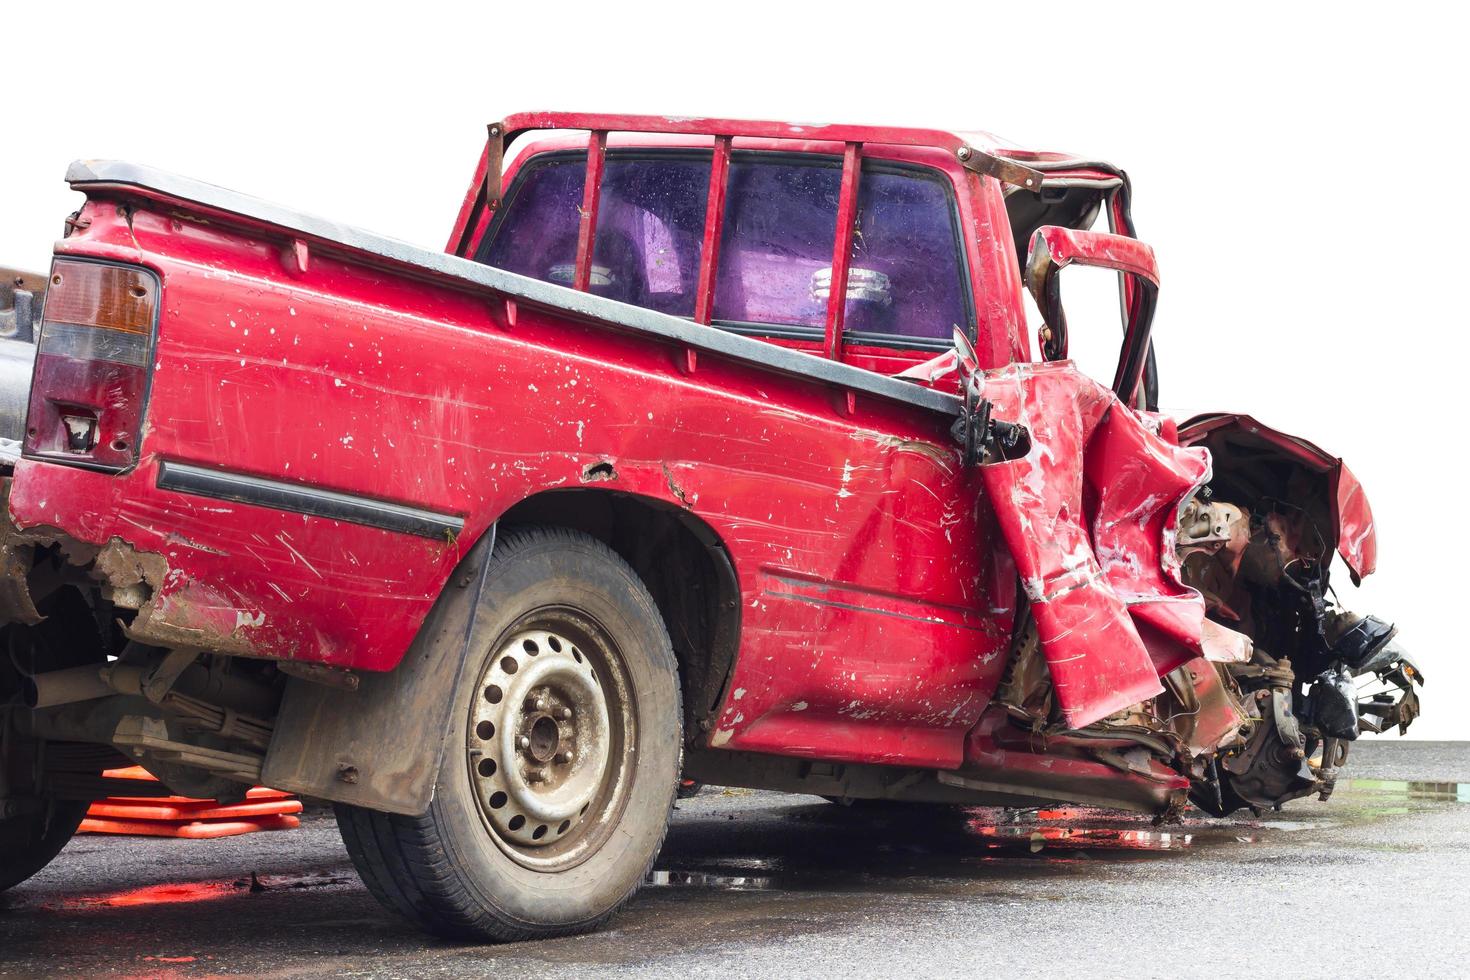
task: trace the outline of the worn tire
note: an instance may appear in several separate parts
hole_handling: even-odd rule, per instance
[[[39,608],[45,619],[37,626],[8,625],[0,633],[0,703],[19,698],[25,674],[104,662],[106,650],[93,611],[79,590],[62,587],[41,601]],[[47,866],[73,837],[90,804],[84,801],[50,801],[44,812],[0,819],[0,893],[26,880]],[[32,774],[23,771],[9,774],[10,790],[26,797],[36,792]],[[22,739],[18,745],[12,742],[10,762],[38,757],[36,743]],[[0,767],[6,764],[4,753],[0,751]]]
[[[382,904],[429,931],[446,937],[502,942],[575,934],[597,929],[634,893],[650,869],[664,838],[680,772],[682,719],[677,668],[666,627],[651,596],[632,568],[607,546],[586,535],[556,527],[505,530],[494,547],[477,613],[476,636],[491,638],[471,650],[457,688],[433,802],[421,817],[390,815],[339,804],[336,811],[344,842],[365,884]],[[554,823],[545,808],[585,800],[580,812]],[[517,806],[533,815],[515,828]],[[602,696],[606,715],[597,716],[596,697]],[[519,662],[505,673],[508,658]]]
[[[25,881],[47,866],[73,837],[88,809],[87,802],[62,801],[51,804],[50,813],[15,817],[0,821],[0,893]]]

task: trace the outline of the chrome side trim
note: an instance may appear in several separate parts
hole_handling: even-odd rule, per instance
[[[299,513],[431,538],[443,538],[461,533],[464,525],[463,518],[408,506],[305,485],[284,482],[165,460],[159,467],[157,486],[162,489]]]

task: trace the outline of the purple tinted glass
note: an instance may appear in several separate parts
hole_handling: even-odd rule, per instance
[[[715,320],[822,328],[825,322],[825,299],[814,293],[814,277],[830,269],[835,237],[836,210],[841,178],[839,166],[806,164],[784,160],[752,160],[748,158],[731,163],[713,314]]]
[[[825,321],[841,174],[836,162],[743,154],[731,163],[713,315],[717,321],[793,327],[819,333]],[[942,176],[910,170],[868,168],[861,177],[845,318],[847,331],[881,344],[883,338],[948,340],[954,326],[968,323],[952,198]],[[605,169],[589,289],[596,294],[677,315],[693,315],[709,172],[709,161],[652,153],[608,160]],[[521,173],[480,261],[521,274],[566,285],[572,284],[585,169],[585,155],[533,162]]]
[[[669,158],[608,159],[604,170],[589,290],[599,295],[676,315],[693,315],[709,172],[709,161]],[[576,245],[585,174],[584,157],[533,164],[516,183],[516,188],[482,261],[505,270],[569,286],[573,280]]]
[[[606,167],[598,218],[598,231],[593,255],[594,277],[600,274],[610,278],[604,295],[670,314],[693,316],[710,169],[710,162],[675,158],[645,159],[609,162]]]
[[[585,161],[572,159],[529,164],[514,182],[510,198],[499,215],[487,247],[482,247],[479,260],[489,265],[538,279],[556,281],[553,271],[574,262],[578,224],[585,174]]]
[[[852,248],[844,323],[848,333],[950,340],[955,327],[969,324],[951,195],[943,178],[914,171],[864,171],[859,182],[858,218]]]

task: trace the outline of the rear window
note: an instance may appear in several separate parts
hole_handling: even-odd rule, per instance
[[[967,281],[961,256],[958,220],[949,183],[942,175],[916,168],[892,169],[875,167],[864,171],[859,184],[858,216],[851,254],[844,325],[852,340],[879,343],[903,343],[921,340],[939,341],[948,348],[955,328],[967,329],[970,322]]]
[[[709,162],[696,159],[660,158],[609,159],[605,165],[589,288],[598,295],[676,315],[692,317],[708,186]],[[531,163],[516,180],[512,196],[480,261],[512,272],[568,286],[572,284],[585,174],[585,154]]]
[[[841,174],[838,158],[738,151],[732,158],[713,306],[715,324],[746,333],[820,339],[825,321]],[[971,322],[955,204],[949,182],[936,171],[871,162],[863,165],[844,320],[850,342],[896,346],[947,347],[954,328]],[[708,153],[613,151],[606,161],[589,289],[599,295],[680,316],[693,316],[710,167]],[[516,273],[566,285],[572,284],[586,154],[569,152],[534,160],[521,170],[479,260]]]
[[[805,327],[819,337],[825,322],[826,299],[813,291],[819,274],[830,274],[841,173],[837,162],[743,157],[732,158],[715,292],[714,319],[728,323]]]

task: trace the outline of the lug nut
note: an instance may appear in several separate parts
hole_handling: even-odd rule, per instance
[[[526,773],[526,778],[529,783],[542,782],[546,780],[546,773],[542,770],[528,770]]]
[[[575,758],[575,754],[569,750],[557,754],[554,760],[556,763],[565,765],[571,763]]]
[[[561,720],[569,720],[572,716],[572,712],[570,708],[566,707],[560,707],[556,713],[556,717]]]
[[[547,707],[547,700],[543,697],[536,697],[533,703],[533,709],[539,712],[545,711]]]
[[[530,740],[528,736],[522,735],[517,738],[517,746],[522,749],[528,748],[530,744]]]

